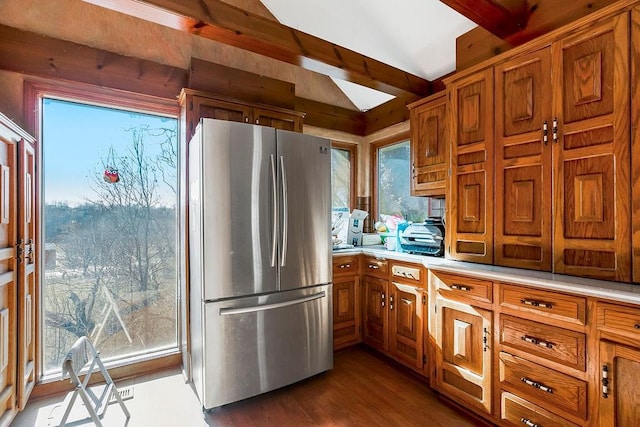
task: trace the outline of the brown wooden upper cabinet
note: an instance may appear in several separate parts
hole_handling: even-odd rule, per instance
[[[188,89],[183,89],[180,95],[181,115],[184,123],[187,139],[191,138],[200,119],[205,118],[212,118],[230,121],[250,123],[291,131],[302,132],[304,113],[298,112],[277,107],[247,103],[204,92]]]
[[[449,87],[451,138],[451,181],[449,194],[448,227],[447,234],[449,254],[454,259],[491,264],[493,260],[493,216],[494,120],[494,89],[493,68],[488,68],[473,74],[447,83]]]
[[[629,37],[628,14],[624,13],[554,42],[548,47],[495,66],[496,92],[496,196],[495,264],[526,268],[619,281],[631,281],[629,154]]]
[[[411,162],[412,166],[411,177],[411,194],[415,196],[437,196],[444,197],[446,193],[446,181],[448,165],[449,137],[447,126],[447,100],[445,92],[434,95],[409,105],[410,117]]]

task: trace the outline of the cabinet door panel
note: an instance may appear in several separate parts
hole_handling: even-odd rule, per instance
[[[360,308],[359,302],[360,298],[360,285],[358,276],[353,276],[334,279],[333,286],[333,335],[334,349],[341,348],[361,341]]]
[[[620,281],[631,281],[631,210],[630,206],[629,81],[629,34],[628,14],[623,13],[582,33],[563,39],[553,45],[554,77],[554,87],[563,88],[554,93],[554,111],[559,123],[557,142],[553,143],[554,193],[554,271],[560,273]]]
[[[17,338],[16,329],[16,294],[18,283],[18,270],[15,247],[17,240],[17,206],[18,202],[17,193],[17,148],[12,134],[0,121],[0,290],[0,419],[10,419],[16,412],[16,370],[17,366],[16,351],[16,342]]]
[[[424,320],[421,289],[408,285],[392,282],[391,285],[391,292],[392,298],[389,303],[390,329],[389,346],[389,350],[392,356],[398,360],[414,369],[423,370],[423,328]]]
[[[436,299],[436,348],[434,376],[432,383],[438,390],[487,413],[491,413],[492,334],[492,311],[486,310],[438,297]]]
[[[451,147],[451,176],[452,184],[449,189],[449,197],[450,203],[447,236],[449,254],[455,259],[489,264],[493,262],[493,203],[489,203],[493,198],[494,171],[493,100],[493,69],[490,68],[451,84],[450,94],[451,106],[451,134],[455,141]]]
[[[388,289],[388,281],[370,276],[364,276],[365,294],[365,305],[364,334],[363,338],[364,342],[383,351],[387,351],[388,347],[387,305]]]
[[[448,164],[449,136],[447,122],[447,104],[446,95],[442,94],[416,107],[410,106],[412,173],[412,195],[419,196],[444,196],[445,192]]]
[[[35,301],[36,289],[35,258],[38,254],[36,230],[36,202],[35,149],[33,145],[23,139],[19,144],[20,190],[22,197],[18,211],[18,220],[19,234],[24,242],[24,251],[23,260],[20,264],[19,275],[18,299],[20,306],[20,312],[18,322],[18,356],[19,360],[18,369],[18,407],[23,410],[36,382],[36,310]]]
[[[598,418],[600,427],[628,427],[637,426],[640,418],[640,350],[609,342],[600,341],[600,359],[601,377]],[[605,368],[608,383],[605,385],[602,381]]]
[[[549,144],[551,137],[551,62],[550,47],[523,57],[497,65],[495,70],[496,88],[496,208],[495,263],[501,265],[551,271],[551,148]]]

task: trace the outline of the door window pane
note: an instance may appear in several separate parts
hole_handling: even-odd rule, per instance
[[[416,222],[423,222],[427,216],[427,198],[410,196],[411,167],[410,162],[410,145],[408,140],[400,143],[384,146],[378,149],[378,181],[377,185],[378,205],[378,213],[383,221],[386,216],[393,216],[405,220]]]
[[[60,369],[63,358],[78,337],[86,335],[92,340],[105,359],[117,359],[177,347],[176,203],[177,199],[177,119],[45,98],[42,111],[44,264],[42,279],[42,324],[43,366],[45,375]]]

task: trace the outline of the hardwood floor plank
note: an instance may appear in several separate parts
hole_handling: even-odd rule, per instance
[[[392,364],[362,347],[355,347],[335,354],[333,370],[284,388],[207,412],[204,417],[210,426],[254,426],[258,427],[309,426],[386,426],[464,427],[477,425],[474,421],[441,403],[435,393],[428,387],[427,382]]]

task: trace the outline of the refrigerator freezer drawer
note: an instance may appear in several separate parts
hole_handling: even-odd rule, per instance
[[[201,332],[203,340],[203,360],[194,360],[194,380],[203,408],[208,409],[230,403],[285,386],[333,368],[332,329],[332,284],[320,286],[256,296],[204,303],[204,328]]]

